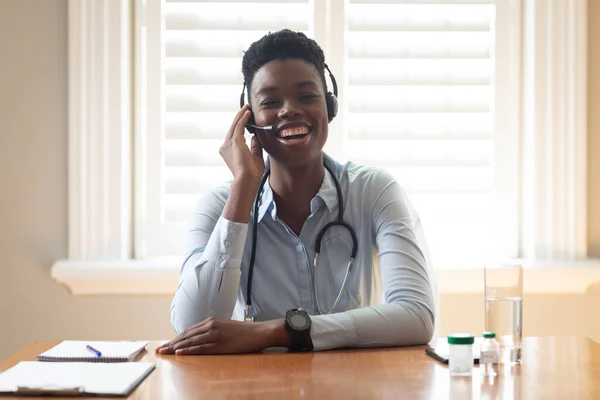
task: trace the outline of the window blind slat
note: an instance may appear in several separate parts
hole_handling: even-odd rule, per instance
[[[215,2],[196,4],[192,3],[172,4],[168,6],[165,19],[167,31],[172,30],[258,30],[262,33],[266,30],[277,29],[282,26],[286,26],[294,30],[306,29],[310,15],[305,3],[292,4],[266,3],[242,3],[236,4]]]
[[[223,138],[219,139],[187,140],[186,139],[176,140],[167,140],[165,143],[165,163],[166,167],[188,167],[215,166],[223,168],[223,161],[219,153],[219,149],[223,142]]]
[[[488,112],[478,113],[407,113],[389,114],[361,112],[347,115],[348,139],[355,139],[384,140],[393,138],[397,140],[402,139],[416,139],[443,140],[454,139],[459,141],[466,139],[488,139],[490,134],[490,124]]]
[[[215,57],[213,58],[205,58],[200,62],[195,58],[167,58],[164,63],[165,69],[166,85],[185,85],[218,84],[241,84],[241,67],[233,62],[231,58]]]
[[[442,5],[420,4],[381,4],[375,7],[370,4],[354,4],[348,8],[348,31],[383,31],[387,32],[400,31],[410,31],[414,32],[423,31],[488,31],[490,27],[490,8],[485,5],[480,6],[466,5]]]
[[[165,136],[167,140],[176,139],[223,139],[228,126],[223,126],[224,121],[233,119],[231,110],[224,112],[170,112],[165,117]]]
[[[368,112],[373,113],[397,113],[408,112],[439,113],[460,112],[475,113],[488,111],[491,98],[489,87],[458,86],[454,87],[442,86],[390,86],[349,86],[346,91],[348,102],[348,111],[352,113]]]
[[[455,141],[451,140],[428,141],[416,140],[388,140],[374,141],[367,139],[363,140],[349,140],[346,150],[349,158],[355,160],[361,160],[367,164],[386,164],[391,166],[395,165],[448,166],[489,166],[492,153],[492,149],[488,140]]]
[[[419,59],[355,59],[350,61],[348,67],[349,85],[489,85],[491,68],[489,60],[479,59],[466,60],[462,59],[441,59],[436,61]]]
[[[239,98],[242,88],[242,79],[239,77],[239,85],[197,85],[189,86],[185,85],[169,86],[165,87],[166,103],[166,112],[201,112],[205,111],[218,112],[222,112],[233,111],[239,108]],[[233,119],[233,114],[229,119]],[[224,126],[229,127],[229,123]]]
[[[490,55],[490,48],[489,33],[485,32],[346,32],[348,54],[349,58],[408,58],[431,59],[480,58],[487,59]]]

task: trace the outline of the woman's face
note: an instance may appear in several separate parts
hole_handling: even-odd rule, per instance
[[[256,124],[260,126],[271,125],[276,125],[277,132],[257,130],[257,135],[264,150],[278,163],[296,167],[308,164],[315,161],[320,156],[328,135],[328,121],[324,87],[320,76],[313,65],[303,60],[297,59],[288,59],[284,60],[274,60],[266,64],[257,71],[253,79],[251,87],[251,102]]]

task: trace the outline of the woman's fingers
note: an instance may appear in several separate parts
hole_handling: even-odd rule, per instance
[[[250,110],[246,110],[244,114],[242,116],[238,121],[235,127],[234,131],[233,138],[241,138],[243,141],[245,131],[245,127],[248,122],[250,118],[251,112]]]
[[[210,330],[206,332],[201,333],[165,347],[160,348],[158,351],[161,354],[173,354],[180,350],[207,344],[214,343],[218,341],[218,332]]]
[[[158,347],[157,352],[165,348],[173,347],[181,342],[186,340],[192,337],[205,332],[208,330],[205,326],[207,321],[204,321],[191,327],[187,329],[172,340]]]
[[[209,318],[187,329],[176,337],[176,338],[162,345],[156,349],[156,352],[163,354],[173,354],[176,350],[194,345],[203,344],[218,340],[219,322],[213,318]]]
[[[210,343],[206,344],[193,346],[176,350],[175,355],[194,355],[205,354],[209,353],[213,354],[215,349],[217,345],[216,343]]]
[[[226,140],[232,138],[234,134],[236,127],[237,126],[239,121],[244,115],[246,111],[248,111],[249,107],[246,103],[238,112],[234,118],[231,125],[229,130],[226,136]]]
[[[168,346],[170,342],[165,342],[167,343],[164,343],[155,348],[155,352],[157,353],[160,352],[161,349],[168,347]]]
[[[218,340],[218,336],[215,331],[209,331],[198,335],[184,340],[173,346],[170,346],[169,348],[172,352],[176,352],[179,350],[201,345],[217,342]]]

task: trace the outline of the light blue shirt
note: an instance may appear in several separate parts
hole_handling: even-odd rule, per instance
[[[272,190],[267,180],[262,194],[258,217],[258,231],[252,290],[252,313],[257,321],[284,318],[287,310],[302,307],[312,316],[311,338],[315,350],[349,347],[393,346],[427,344],[437,333],[437,290],[420,221],[401,187],[389,173],[382,169],[362,166],[350,162],[341,165],[324,154],[324,161],[336,173],[344,199],[344,221],[354,228],[358,241],[358,250],[341,299],[332,314],[327,314],[337,297],[345,275],[352,248],[351,236],[345,228],[333,227],[324,235],[316,269],[318,297],[324,315],[319,315],[315,300],[313,280],[316,237],[324,225],[338,218],[338,198],[333,177],[326,171],[321,187],[310,203],[311,212],[298,237],[278,217]],[[188,236],[189,254],[181,269],[180,282],[173,300],[170,313],[171,322],[178,333],[210,316],[242,320],[246,302],[247,275],[251,251],[253,217],[248,224],[228,221],[221,215],[230,190],[230,182],[206,194],[198,201]]]

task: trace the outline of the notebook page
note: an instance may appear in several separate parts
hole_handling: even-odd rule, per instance
[[[95,358],[117,358],[128,359],[143,350],[148,342],[140,341],[117,341],[113,342],[109,341],[64,341],[38,356],[52,358],[78,359]],[[101,352],[102,356],[98,357],[87,349],[85,345],[89,345]]]
[[[154,364],[147,362],[123,363],[108,364],[98,363],[62,363],[54,364],[31,361],[25,361],[0,374],[0,392],[13,392],[19,387],[46,389],[71,389],[79,387],[89,394],[122,395],[126,394],[154,368]]]

